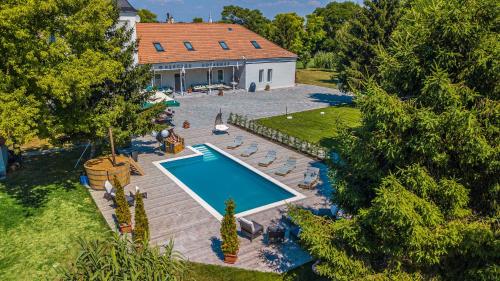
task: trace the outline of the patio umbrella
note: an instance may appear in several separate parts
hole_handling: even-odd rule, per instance
[[[144,102],[143,108],[147,109],[148,108],[152,107],[154,104],[161,103],[165,104],[168,107],[176,107],[180,106],[180,103],[172,98],[168,96],[164,93],[160,91],[156,91],[154,95],[145,103]]]

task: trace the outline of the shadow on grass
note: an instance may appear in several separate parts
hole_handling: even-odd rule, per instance
[[[73,167],[84,148],[67,151],[62,151],[44,155],[36,156],[32,156],[24,160],[22,169],[9,174],[7,179],[0,184],[0,190],[16,200],[24,207],[29,208],[40,208],[45,202],[50,193],[56,190],[74,190],[78,182],[78,178],[82,165],[73,170]]]

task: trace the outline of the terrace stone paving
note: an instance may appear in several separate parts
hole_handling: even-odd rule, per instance
[[[212,126],[216,115],[221,109],[226,119],[230,112],[246,115],[251,118],[260,118],[284,114],[287,107],[289,113],[315,109],[352,101],[352,96],[344,94],[337,90],[311,85],[303,85],[301,84],[295,87],[289,88],[276,89],[269,91],[260,91],[253,93],[247,92],[243,90],[230,91],[226,91],[222,97],[215,96],[217,91],[213,91],[212,95],[201,93],[186,94],[185,96],[178,96],[174,97],[182,104],[179,108],[173,108],[176,112],[174,124],[180,126],[184,120],[188,120],[192,127],[199,128],[201,127]]]
[[[165,154],[157,149],[158,144],[151,136],[134,140],[134,147],[140,151],[139,163],[146,172],[146,176],[132,176],[131,183],[126,188],[126,193],[133,191],[136,185],[144,192],[148,192],[148,198],[144,200],[145,207],[149,220],[152,244],[165,245],[173,238],[175,245],[175,249],[179,251],[188,259],[195,262],[230,266],[223,263],[223,255],[220,249],[220,222],[155,166],[153,162],[194,153],[187,149],[176,155]],[[212,135],[210,126],[201,128],[178,129],[177,133],[184,137],[187,145],[192,145],[209,142],[303,194],[306,198],[292,203],[313,209],[329,208],[332,188],[328,181],[326,166],[322,163],[257,136],[231,126],[229,135]],[[231,266],[254,270],[278,272],[284,272],[310,261],[311,257],[292,240],[288,239],[282,244],[268,245],[265,236],[260,236],[252,242],[240,235],[240,247],[237,264]],[[286,209],[286,204],[245,217],[267,226],[280,221]],[[116,229],[112,202],[103,199],[104,191],[90,191],[98,207],[111,228]],[[314,190],[305,190],[298,187],[308,166],[320,167],[322,184]],[[297,167],[285,177],[275,175],[274,171],[285,163],[287,156],[294,156],[298,158]],[[278,152],[278,158],[273,164],[266,168],[257,165],[270,148]],[[253,140],[259,144],[259,151],[247,159],[239,155]],[[226,148],[237,134],[244,136],[244,145],[232,151]]]

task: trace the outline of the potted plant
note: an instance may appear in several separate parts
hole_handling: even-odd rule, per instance
[[[192,87],[190,87],[187,89],[187,93],[191,94],[193,91]]]
[[[265,91],[270,91],[270,85],[268,84],[266,84],[265,89]]]
[[[224,257],[224,262],[230,264],[234,264],[237,259],[237,255],[239,248],[239,242],[237,233],[237,229],[235,215],[235,205],[234,200],[230,199],[225,202],[225,214],[221,223],[221,230],[220,228],[222,242],[221,246]]]
[[[188,120],[185,120],[183,123],[182,127],[185,129],[186,129],[190,128],[190,124]]]
[[[145,241],[149,241],[149,225],[147,215],[145,211],[142,192],[141,194],[136,186],[135,203],[135,212],[134,221],[135,219],[134,229],[133,233],[134,239],[137,245],[142,245]]]
[[[120,232],[123,233],[131,233],[132,231],[131,220],[131,216],[129,206],[125,194],[124,189],[116,177],[114,179],[114,185],[116,189],[116,193],[115,200],[116,207],[115,211],[119,226]]]
[[[221,87],[218,91],[218,96],[223,96],[224,94],[223,90]]]

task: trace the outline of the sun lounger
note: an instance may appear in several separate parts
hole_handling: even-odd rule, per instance
[[[105,184],[105,189],[106,193],[104,194],[104,198],[108,200],[112,200],[115,201],[116,195],[116,191],[115,189],[109,181],[106,181]],[[125,195],[125,197],[129,205],[129,206],[133,206],[134,204],[135,199],[133,195]]]
[[[239,221],[242,234],[248,237],[251,241],[262,234],[263,234],[264,228],[262,225],[254,221],[250,221],[244,218],[240,218]]]
[[[241,156],[246,157],[248,157],[257,152],[258,148],[258,144],[254,142],[241,153]]]
[[[277,155],[276,151],[272,150],[270,150],[262,161],[259,162],[258,165],[263,167],[267,167],[275,161],[277,157]]]
[[[233,142],[233,144],[227,146],[228,149],[234,149],[242,145],[243,143],[243,136],[236,136]]]
[[[286,160],[288,161],[274,173],[278,175],[284,176],[291,172],[296,166],[297,159],[294,157],[290,157]]]
[[[304,180],[298,184],[300,186],[299,187],[307,189],[312,189],[317,185],[319,178],[319,172],[320,172],[319,168],[311,167],[309,167],[304,174]]]

